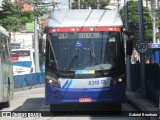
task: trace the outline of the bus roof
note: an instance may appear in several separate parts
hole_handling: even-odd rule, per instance
[[[0,33],[1,33],[9,37],[9,34],[6,29],[1,26],[0,27]]]
[[[108,10],[86,9],[81,9],[79,10],[74,10],[56,11],[51,13],[48,22],[47,27],[50,28],[50,27],[54,28],[71,27],[99,27],[116,26],[121,26],[123,25],[121,17],[118,11],[112,10]]]

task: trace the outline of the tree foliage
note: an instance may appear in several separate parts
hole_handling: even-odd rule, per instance
[[[21,25],[24,25],[25,23],[34,21],[35,17],[37,17],[43,15],[45,12],[46,14],[47,9],[44,7],[35,7],[35,9],[30,11],[22,11],[23,5],[27,3],[32,4],[33,6],[33,4],[38,6],[41,1],[42,4],[42,0],[34,0],[34,2],[29,0],[25,0],[22,2],[11,2],[11,0],[3,0],[2,4],[2,8],[1,8],[2,10],[0,12],[0,25],[7,29],[9,31],[18,31],[20,29]]]
[[[96,9],[97,8],[97,4],[98,4],[96,0],[81,0],[81,4],[80,2],[81,6],[80,5],[81,9],[88,9],[90,6],[92,9]],[[99,0],[99,7],[100,9],[104,9],[105,7],[106,6],[107,6],[110,1],[111,0]],[[72,5],[72,9],[78,9],[78,0],[73,0]]]
[[[139,21],[138,6],[138,1],[132,1],[134,0],[128,2],[128,6],[129,22],[129,30],[131,33],[132,39],[135,41],[139,40]],[[149,42],[150,41],[152,41],[152,20],[150,12],[148,8],[143,6],[143,12],[144,28],[144,32],[145,40]],[[125,8],[124,10],[125,6],[122,11],[122,17],[125,24]]]

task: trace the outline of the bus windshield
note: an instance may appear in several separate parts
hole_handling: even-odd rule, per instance
[[[52,53],[54,57],[53,57],[56,64],[55,66],[57,70],[63,71],[68,70],[72,71],[77,70],[101,70],[101,66],[105,70],[110,69],[114,67],[116,67],[123,63],[122,58],[120,34],[119,32],[55,32],[57,33],[52,33],[50,34]],[[52,59],[51,57],[50,60]]]

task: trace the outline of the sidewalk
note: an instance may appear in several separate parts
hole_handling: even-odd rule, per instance
[[[159,113],[159,109],[158,106],[157,106],[151,101],[142,97],[141,95],[135,92],[129,91],[127,89],[126,93],[127,101],[135,107],[141,112],[147,112],[148,113],[150,112],[153,113],[151,112],[155,113]],[[158,118],[154,117],[149,117],[150,120],[158,120]]]

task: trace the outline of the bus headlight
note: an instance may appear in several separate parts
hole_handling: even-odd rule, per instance
[[[125,78],[123,74],[122,76],[116,77],[118,78],[113,78],[111,81],[110,86],[114,86],[124,82],[125,80]]]
[[[48,84],[55,86],[60,87],[60,82],[57,80],[53,78],[48,78],[47,81]]]

